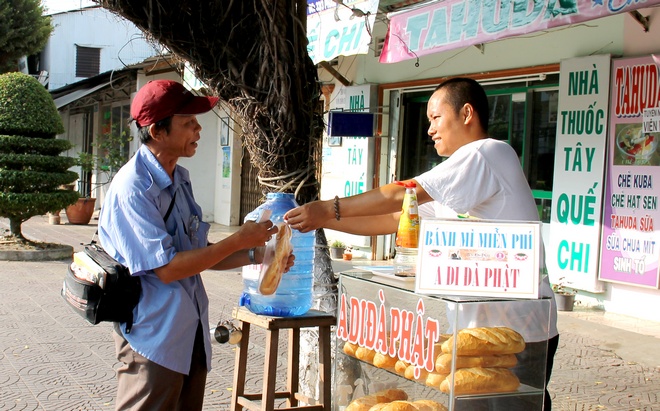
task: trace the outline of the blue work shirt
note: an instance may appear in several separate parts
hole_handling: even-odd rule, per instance
[[[129,268],[132,275],[140,276],[142,289],[139,301],[133,312],[134,323],[130,333],[126,334],[124,322],[119,326],[134,351],[154,362],[173,371],[188,375],[190,368],[192,354],[197,327],[202,322],[207,369],[211,370],[211,347],[208,314],[208,299],[200,274],[166,284],[159,279],[153,270],[169,263],[179,251],[187,251],[207,245],[209,224],[201,221],[201,209],[194,199],[188,171],[177,164],[172,179],[144,144],[138,151],[116,174],[105,198],[100,215],[99,226],[99,240],[107,253]],[[164,217],[173,198],[175,202],[166,223]]]

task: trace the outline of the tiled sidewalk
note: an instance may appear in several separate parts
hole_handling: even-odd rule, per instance
[[[117,365],[108,324],[90,326],[70,311],[61,300],[59,292],[67,261],[41,262],[13,262],[1,261],[0,266],[0,410],[113,410],[116,385],[114,371]],[[642,321],[612,314],[578,309],[570,313],[560,313],[560,345],[549,390],[554,398],[553,410],[634,410],[647,411],[660,409],[660,324]],[[215,344],[213,350],[213,370],[209,373],[205,401],[205,410],[229,410],[234,364],[234,346]],[[212,323],[229,318],[242,289],[240,271],[209,272],[203,274],[210,301],[210,318]],[[50,226],[46,217],[35,217],[24,224],[24,234],[32,239],[70,244],[79,250],[80,243],[89,241],[95,230],[95,220],[88,226],[61,225]],[[250,350],[249,364],[254,364],[254,371],[248,380],[251,391],[260,391],[264,335],[254,328],[250,341],[258,348]],[[218,240],[232,232],[235,228],[213,225],[211,240]],[[0,231],[7,226],[5,219],[0,219]],[[279,381],[286,381],[281,370]]]

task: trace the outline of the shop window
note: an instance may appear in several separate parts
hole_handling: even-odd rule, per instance
[[[406,94],[402,96],[403,116],[403,127],[400,134],[401,136],[397,156],[397,167],[396,178],[399,180],[410,179],[434,167],[443,160],[437,153],[434,147],[434,144],[428,134],[429,122],[427,118],[427,104],[428,100],[432,94],[432,91],[425,91]]]
[[[514,149],[518,155],[521,165],[525,166],[525,156],[524,151],[525,133],[527,121],[526,114],[526,109],[527,105],[526,100],[526,93],[515,93],[511,95],[511,130],[509,138],[509,143]]]
[[[530,141],[531,147],[529,157],[528,178],[530,186],[534,190],[547,191],[552,191],[554,167],[557,115],[558,90],[549,90],[545,91],[536,91],[532,93],[532,100],[533,120],[531,126],[531,136]]]
[[[511,95],[507,94],[508,95],[496,95],[488,97],[489,111],[489,129],[488,131],[491,138],[508,142],[510,140],[509,135],[511,124]]]
[[[524,156],[523,148],[524,150],[526,99],[525,93],[507,93],[509,94],[488,95],[489,111],[489,127],[488,134],[492,138],[507,142],[514,148],[522,165]]]

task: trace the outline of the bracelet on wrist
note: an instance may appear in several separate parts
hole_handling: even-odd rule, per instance
[[[338,222],[340,219],[339,196],[335,196],[334,199],[334,207],[335,217]]]
[[[256,260],[255,252],[256,248],[252,248],[248,250],[248,257],[250,264],[258,264]]]

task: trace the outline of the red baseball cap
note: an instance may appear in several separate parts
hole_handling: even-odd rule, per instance
[[[210,111],[217,103],[220,98],[214,97],[196,96],[186,89],[182,84],[175,81],[167,80],[152,80],[138,90],[131,105],[131,116],[137,123],[139,127],[150,125],[173,115],[191,115],[204,113]]]

